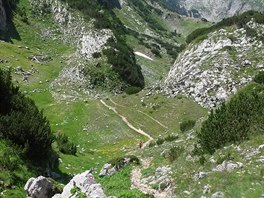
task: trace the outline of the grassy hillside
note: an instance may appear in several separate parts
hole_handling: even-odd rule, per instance
[[[150,145],[141,150],[138,145],[140,141],[147,142],[147,138],[129,127],[115,112],[108,108],[99,100],[91,99],[86,95],[76,90],[78,97],[66,97],[67,90],[53,90],[51,84],[68,63],[76,49],[71,46],[60,41],[41,37],[42,28],[49,27],[51,22],[47,17],[45,21],[28,16],[28,21],[24,21],[23,17],[17,13],[14,17],[14,24],[19,37],[12,37],[11,42],[0,42],[0,68],[11,68],[14,84],[20,86],[22,92],[35,101],[36,105],[43,110],[45,116],[49,119],[52,131],[56,134],[63,133],[68,136],[70,141],[77,145],[77,155],[69,155],[60,153],[56,142],[52,145],[54,150],[59,153],[60,161],[58,171],[61,175],[60,181],[66,180],[68,175],[79,173],[94,167],[97,181],[103,185],[106,194],[121,197],[145,197],[138,189],[131,190],[131,172],[138,168],[142,170],[142,178],[148,178],[155,174],[158,167],[169,166],[172,172],[171,177],[173,191],[180,197],[202,197],[205,184],[210,184],[210,192],[206,193],[209,197],[216,192],[224,192],[226,197],[260,197],[263,193],[263,166],[260,160],[263,155],[263,149],[258,149],[264,140],[262,134],[250,135],[248,139],[237,146],[229,144],[219,149],[212,155],[206,154],[202,156],[194,155],[194,146],[198,141],[195,130],[200,131],[202,123],[208,116],[207,111],[190,99],[180,96],[173,98],[168,98],[161,94],[156,94],[156,90],[145,89],[137,94],[131,95],[122,94],[113,96],[109,94],[103,101],[113,108],[136,128],[145,131],[154,138]],[[144,35],[136,36],[131,32],[123,38],[134,51],[139,51],[150,56],[153,61],[137,56],[137,62],[142,65],[147,85],[152,85],[160,80],[169,68],[170,63],[173,59],[168,52],[170,48],[178,53],[179,47],[174,43],[169,45],[169,40],[162,42],[162,40]],[[20,153],[7,142],[0,140],[0,167],[1,171],[0,178],[0,190],[4,197],[24,197],[23,185],[28,178],[39,174],[20,157]],[[134,167],[130,165],[111,177],[98,178],[98,174],[103,165],[110,160],[128,154],[134,154],[142,160],[149,160],[149,166],[143,165]],[[243,168],[228,172],[217,172],[211,171],[225,160],[243,163]],[[196,124],[193,129],[181,133],[182,124],[194,119]],[[125,14],[115,10],[118,16],[126,25],[130,23],[137,28],[141,28],[133,20],[125,22]],[[186,34],[196,22],[181,20]],[[28,1],[21,0],[17,8],[24,8],[29,12]],[[194,179],[195,175],[200,172],[207,172],[207,176],[198,180]],[[155,44],[161,44],[160,57],[152,52],[153,48],[159,48]],[[35,62],[32,58],[40,55],[45,61]],[[159,189],[159,184],[155,183],[149,185],[151,189]],[[7,168],[5,164],[13,164],[17,166]],[[140,20],[146,20],[137,13]],[[166,25],[160,22],[166,30]],[[150,26],[146,22],[146,27]]]

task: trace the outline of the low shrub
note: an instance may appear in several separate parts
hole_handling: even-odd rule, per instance
[[[161,55],[159,50],[154,48],[155,49],[151,49],[151,52],[156,56],[161,58]]]
[[[101,53],[97,52],[96,52],[92,54],[93,58],[100,58],[101,57]]]
[[[155,141],[151,141],[149,144],[149,147],[153,147],[157,144],[156,143]]]
[[[7,170],[12,171],[16,170],[20,163],[21,163],[18,155],[17,150],[16,152],[13,148],[9,147],[7,147],[1,152],[3,153],[0,159],[0,169],[3,169]]]
[[[118,166],[124,163],[124,159],[127,158],[131,159],[130,160],[130,163],[133,163],[138,165],[139,163],[140,165],[140,161],[139,158],[133,155],[129,155],[122,157],[118,157],[114,158],[107,162],[113,166]]]
[[[175,140],[178,139],[178,135],[171,135],[173,134],[169,135],[166,137],[165,136],[165,141],[170,142]]]
[[[156,142],[157,145],[159,145],[163,144],[165,140],[162,138],[158,138]]]
[[[56,140],[58,147],[59,151],[64,154],[75,155],[77,152],[77,147],[74,143],[70,142],[68,136],[67,137],[64,133],[60,133],[56,136]]]
[[[183,121],[180,125],[180,130],[183,132],[189,131],[190,130],[194,127],[196,122],[193,120],[186,120],[188,121]]]
[[[205,159],[204,155],[203,155],[199,157],[199,161],[200,165],[204,165],[206,161],[206,157]]]
[[[255,76],[253,80],[257,83],[262,84],[264,84],[264,71],[259,72],[256,76]]]
[[[170,161],[171,162],[175,161],[179,156],[183,153],[184,149],[183,147],[175,146],[170,149],[168,154],[168,158]]]
[[[128,96],[129,95],[135,94],[141,91],[143,89],[141,87],[131,86],[127,88],[126,87],[125,92]]]

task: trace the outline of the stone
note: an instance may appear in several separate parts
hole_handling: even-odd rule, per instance
[[[207,176],[209,174],[205,172],[200,172],[194,175],[194,181],[197,181]]]
[[[212,170],[214,171],[219,172],[228,171],[226,172],[231,172],[235,169],[242,168],[244,166],[243,163],[239,162],[234,163],[230,161],[224,161],[223,163],[217,166],[215,166],[217,167]]]
[[[90,198],[105,198],[107,197],[104,193],[101,185],[96,183],[93,175],[92,174],[90,170],[89,170],[79,174],[75,175],[70,181],[64,188],[62,193],[54,195],[53,198],[76,198],[78,197],[78,193],[84,193],[85,195],[86,196]],[[78,190],[79,191],[74,194],[72,194],[71,191],[73,188],[77,188]]]
[[[220,192],[216,192],[212,194],[211,198],[223,198],[224,197],[224,193],[219,191]]]
[[[242,63],[245,65],[251,65],[252,64],[251,61],[247,60],[246,60]]]
[[[187,195],[191,195],[191,192],[190,192],[186,190],[183,192],[183,193]]]
[[[203,195],[204,195],[211,192],[211,187],[212,189],[211,185],[208,184],[204,186],[203,191]]]
[[[264,156],[260,156],[259,159],[256,160],[257,162],[264,163]]]
[[[255,53],[255,56],[260,58],[264,56],[262,47],[256,47],[259,42],[256,38],[251,38],[251,42],[244,28],[233,31],[227,30],[221,30],[213,32],[208,35],[208,38],[198,43],[194,43],[186,48],[183,52],[179,54],[164,83],[163,90],[167,96],[174,97],[178,95],[184,95],[191,98],[196,102],[205,108],[212,109],[218,106],[234,93],[236,93],[238,89],[248,84],[252,79],[252,74],[248,74],[246,73],[240,74],[243,66],[249,66],[253,64],[250,60],[244,60],[241,64],[241,59],[250,56],[250,52],[257,50],[260,53]],[[263,63],[255,60],[253,65],[257,65],[256,70],[263,70]],[[230,50],[234,51],[234,57],[230,58]],[[231,41],[228,35],[232,35],[235,39]],[[250,22],[254,25],[259,26],[253,21]],[[256,45],[251,44],[253,40]],[[238,78],[233,75],[238,74]],[[261,27],[259,30],[263,31]]]
[[[29,179],[24,187],[24,189],[26,192],[28,197],[31,198],[49,198],[56,193],[53,194],[53,186],[51,182],[46,178],[42,176],[40,176],[36,178],[31,178]]]
[[[100,177],[105,176],[109,175],[108,174],[109,169],[113,168],[112,167],[112,165],[108,163],[104,164],[104,165],[101,170],[99,174]]]
[[[24,71],[22,67],[21,66],[17,66],[16,69],[17,72],[23,72]]]

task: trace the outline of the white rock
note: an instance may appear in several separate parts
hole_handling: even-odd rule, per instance
[[[52,198],[77,198],[78,196],[78,194],[72,194],[71,191],[73,188],[77,188],[79,189],[79,193],[81,192],[85,194],[87,197],[94,198],[106,198],[106,196],[103,191],[102,187],[100,184],[96,184],[95,180],[93,176],[89,170],[87,171],[83,172],[85,173],[78,174],[72,178],[72,179],[64,188],[62,193],[61,194],[57,194]]]
[[[26,191],[29,198],[49,198],[52,194],[53,186],[51,182],[46,178],[42,176],[40,176],[36,178],[30,178],[27,182],[24,188],[25,192]]]
[[[224,197],[224,193],[222,192],[217,192],[213,194],[212,194],[211,198],[223,198]]]

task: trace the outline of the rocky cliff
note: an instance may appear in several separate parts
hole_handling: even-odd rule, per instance
[[[175,10],[179,13],[185,15],[195,17],[199,17],[204,18],[210,21],[220,21],[221,19],[229,17],[250,10],[254,10],[264,12],[264,1],[260,0],[205,0],[166,0],[165,3],[169,8]]]
[[[170,71],[165,82],[165,91],[168,95],[173,96],[180,94],[190,97],[199,104],[207,108],[212,108],[223,102],[239,88],[249,83],[258,70],[264,70],[264,50],[263,39],[264,25],[249,21],[245,27],[239,29],[235,26],[227,27],[211,33],[204,39],[200,38],[189,45],[186,50],[181,53],[178,57]],[[254,35],[249,36],[249,31],[255,31]]]
[[[4,30],[6,26],[6,18],[7,20],[6,15],[5,8],[4,8],[2,0],[0,0],[0,30]]]

